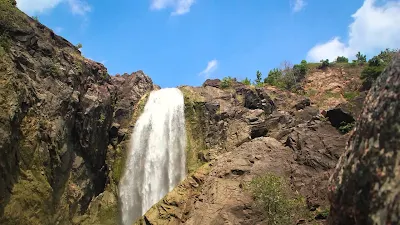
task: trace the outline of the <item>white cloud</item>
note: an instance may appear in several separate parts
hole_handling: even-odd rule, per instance
[[[84,15],[88,12],[92,11],[90,6],[86,1],[80,0],[68,0],[68,3],[70,7],[73,14]]]
[[[306,2],[303,0],[294,0],[294,4],[292,1],[292,8],[293,12],[298,12],[302,10],[306,5]]]
[[[214,60],[209,61],[206,68],[201,72],[199,74],[200,76],[204,76],[207,80],[209,78],[210,74],[216,70],[218,66],[218,62],[215,58]]]
[[[173,15],[182,15],[187,13],[191,11],[190,10],[191,6],[195,3],[195,0],[151,0],[151,9],[154,10],[160,10],[166,8],[172,8],[175,10],[170,14]]]
[[[354,20],[349,27],[348,42],[346,43],[340,41],[339,37],[336,37],[325,43],[317,45],[310,49],[307,55],[307,60],[312,61],[319,61],[322,59],[334,60],[338,56],[345,56],[352,59],[358,51],[369,56],[373,55],[387,48],[400,48],[400,2],[396,1],[380,1],[381,4],[377,5],[377,0],[365,0],[363,5],[352,16]]]
[[[47,10],[51,9],[55,7],[64,0],[17,0],[17,6],[20,10],[25,12],[28,14],[42,13]]]
[[[62,32],[63,30],[63,28],[61,27],[55,27],[54,30],[54,32],[58,34]]]
[[[30,15],[35,14],[40,14],[45,12],[54,8],[61,3],[65,2],[68,3],[72,13],[75,14],[83,15],[91,11],[91,8],[89,4],[84,0],[17,0],[17,7],[22,11]]]

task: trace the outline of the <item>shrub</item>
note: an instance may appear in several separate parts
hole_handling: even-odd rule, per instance
[[[283,75],[281,70],[276,68],[275,67],[272,71],[271,69],[268,75],[264,80],[264,83],[269,84],[273,86],[280,86],[279,83],[280,83],[282,79],[282,75]]]
[[[39,20],[38,16],[32,16],[32,19],[38,22]]]
[[[377,79],[384,70],[386,66],[390,63],[394,56],[398,51],[397,49],[387,49],[383,51],[381,51],[378,55],[371,58],[368,62],[368,66],[364,68],[361,74],[361,78],[363,81],[363,85],[367,90],[371,87],[373,82]]]
[[[320,69],[324,69],[330,66],[330,64],[329,59],[325,59],[327,60],[323,60],[319,61],[321,62],[321,65],[319,67]]]
[[[81,49],[83,47],[81,43],[78,43],[76,46],[76,48]]]
[[[365,63],[366,61],[366,55],[364,55],[359,52],[356,54],[356,56],[357,60],[355,61],[361,64]]]
[[[221,88],[227,88],[231,87],[234,79],[229,76],[228,77],[224,77],[221,82]]]
[[[266,175],[258,177],[252,180],[249,185],[249,189],[252,193],[256,206],[260,208],[263,211],[267,224],[292,224],[296,218],[295,219],[295,215],[299,215],[305,208],[304,200],[300,196],[293,193],[290,189],[289,185],[282,178],[272,174],[266,174]]]
[[[240,82],[244,84],[247,85],[251,85],[251,80],[246,77],[245,79]]]
[[[355,122],[349,123],[344,122],[346,121],[342,121],[340,124],[339,128],[337,129],[343,134],[345,134],[349,132],[354,128],[355,124]]]
[[[348,63],[348,58],[347,58],[343,56],[338,56],[336,60],[337,63]]]

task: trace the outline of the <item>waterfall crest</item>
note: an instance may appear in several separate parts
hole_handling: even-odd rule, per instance
[[[132,225],[139,217],[143,215],[156,203],[160,200],[180,182],[183,180],[186,174],[186,138],[184,112],[184,99],[180,90],[176,88],[168,88],[151,92],[142,114],[136,122],[131,139],[131,148],[128,154],[125,171],[119,186],[119,195],[121,204],[122,218],[123,225]]]

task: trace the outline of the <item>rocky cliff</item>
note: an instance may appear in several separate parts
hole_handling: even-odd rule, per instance
[[[228,86],[222,85],[220,80],[208,80],[200,87],[180,86],[185,98],[185,113],[187,136],[187,163],[189,175],[183,182],[148,211],[138,224],[201,224],[269,224],[273,220],[260,202],[265,196],[256,195],[251,184],[260,180],[276,196],[286,196],[282,204],[278,224],[324,224],[332,204],[331,224],[351,223],[355,220],[369,223],[379,221],[393,222],[398,220],[387,216],[398,210],[396,193],[377,191],[373,184],[389,189],[398,187],[394,175],[397,163],[395,138],[387,139],[389,134],[376,136],[377,130],[383,129],[395,134],[398,87],[398,65],[396,61],[367,96],[367,107],[361,111],[366,93],[360,90],[360,67],[338,65],[323,69],[311,68],[302,84],[303,94],[297,94],[270,86],[256,87],[234,81]],[[0,224],[118,224],[118,185],[124,166],[131,131],[146,102],[149,91],[159,89],[142,71],[110,77],[104,65],[84,58],[76,47],[38,22],[19,11],[12,0],[0,0]],[[360,119],[346,152],[335,171],[335,167],[345,148],[353,123],[360,114]],[[351,207],[353,203],[361,204],[377,195],[378,199],[358,212]],[[371,124],[370,118],[385,118],[393,123]],[[331,204],[328,200],[329,178],[333,173]],[[364,186],[366,191],[364,195],[357,194]],[[345,217],[339,218],[339,212],[346,212]],[[390,84],[385,92],[385,81]],[[371,149],[365,152],[356,149]],[[368,219],[361,215],[372,215]],[[359,168],[355,173],[351,168]],[[386,208],[383,203],[391,203]]]
[[[1,0],[0,5],[0,128],[0,224],[96,224],[96,220],[115,225],[117,208],[116,199],[116,186],[122,165],[118,156],[123,155],[125,145],[121,145],[129,136],[129,128],[134,108],[142,96],[154,88],[151,79],[141,71],[128,75],[110,77],[103,65],[84,58],[76,47],[41,24],[21,12],[13,5],[13,1]]]
[[[400,220],[400,158],[399,154],[400,146],[400,132],[399,128],[400,116],[400,55],[398,54],[391,64],[384,71],[368,94],[362,112],[347,146],[345,154],[341,158],[331,179],[330,193],[331,205],[331,213],[329,224],[399,224]]]
[[[347,136],[339,133],[311,102],[309,98],[269,87],[256,88],[235,82],[230,88],[219,88],[219,80],[207,80],[202,87],[180,87],[185,96],[188,137],[188,162],[191,173],[188,178],[149,211],[138,224],[196,224],[200,221],[204,224],[264,224],[268,223],[261,210],[255,204],[252,194],[246,187],[253,179],[266,174],[273,174],[283,178],[291,192],[298,193],[302,200],[299,214],[294,217],[301,223],[323,223],[329,208],[327,196],[328,179],[344,149]]]

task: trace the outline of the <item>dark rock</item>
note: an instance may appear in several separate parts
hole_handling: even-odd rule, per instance
[[[244,107],[248,108],[249,109],[263,109],[266,114],[268,115],[272,113],[276,108],[275,104],[264,90],[260,88],[255,89],[257,90],[252,90],[252,89],[244,85],[240,85],[240,86],[235,87],[236,93],[244,97]]]
[[[329,110],[326,112],[326,116],[331,123],[334,127],[338,128],[344,123],[346,124],[355,122],[355,120],[351,114],[345,111],[341,108],[336,108]]]
[[[265,122],[253,122],[251,126],[250,127],[251,131],[250,135],[252,139],[259,137],[266,136],[268,132],[268,130],[267,126]]]
[[[203,83],[203,87],[209,86],[212,87],[219,88],[221,83],[221,80],[219,79],[208,79]]]
[[[328,215],[327,214],[319,213],[315,216],[316,221],[317,220],[323,220],[327,219]]]
[[[297,109],[295,110],[300,110],[305,108],[306,107],[311,105],[311,102],[309,98],[306,98],[300,101],[301,102],[296,103],[294,107]]]
[[[367,93],[368,92],[361,92],[360,94],[353,99],[349,100],[348,102],[337,105],[335,108],[340,108],[347,112],[354,118],[358,118],[358,117],[361,113],[364,103]]]
[[[330,214],[328,220],[330,225],[353,224],[357,225],[382,224],[400,224],[400,176],[399,171],[400,131],[399,127],[400,121],[400,57],[398,53],[394,59],[379,77],[367,96],[365,103],[354,132],[350,138],[345,152],[340,159],[336,170],[332,175],[329,197],[331,202]]]
[[[110,130],[110,137],[112,138],[117,137],[119,132],[120,124],[116,123],[112,123]]]

